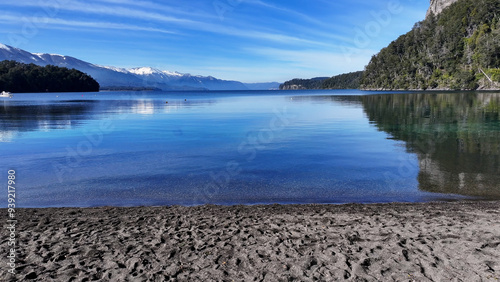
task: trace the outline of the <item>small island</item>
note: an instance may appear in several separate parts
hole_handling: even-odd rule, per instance
[[[71,69],[49,65],[44,67],[33,64],[25,64],[14,61],[2,61],[0,64],[0,90],[17,93],[61,92],[98,92],[100,87],[99,83],[90,76],[82,72],[75,69]]]

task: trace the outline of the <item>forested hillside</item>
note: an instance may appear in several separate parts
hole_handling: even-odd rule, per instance
[[[321,89],[321,86],[323,82],[328,78],[326,77],[316,77],[318,78],[304,79],[298,79],[300,78],[293,79],[284,83],[280,85],[280,90],[290,90],[311,89]]]
[[[286,82],[280,86],[280,90],[289,90],[312,89],[358,89],[360,85],[360,81],[362,77],[363,71],[358,71],[360,72],[355,72],[334,76],[330,78],[322,77],[318,78],[306,79],[294,79]]]
[[[400,37],[373,57],[367,66],[361,84],[362,89],[450,89],[454,90],[495,89],[500,88],[500,0],[459,0],[436,16],[431,14],[424,21],[417,23],[411,31]]]
[[[84,73],[77,70],[58,67],[49,65],[44,67],[32,64],[25,64],[14,61],[2,61],[0,64],[0,91],[6,91],[18,93],[54,92],[94,92],[99,91],[99,84],[91,77]]]
[[[357,71],[359,72],[355,72],[334,76],[326,80],[322,83],[322,89],[357,89],[360,87],[360,83],[363,73],[362,71]]]

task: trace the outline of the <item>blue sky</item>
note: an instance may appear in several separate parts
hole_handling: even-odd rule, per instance
[[[283,81],[298,77],[303,78],[334,75],[363,69],[371,57],[393,40],[410,30],[416,21],[423,20],[429,4],[429,0],[289,0],[285,1],[269,0],[106,0],[1,0],[0,5],[0,42],[32,52],[69,55],[92,63],[126,68],[144,66],[197,75],[211,75],[218,78],[252,82]]]

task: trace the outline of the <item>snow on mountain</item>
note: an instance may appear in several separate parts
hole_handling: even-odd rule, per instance
[[[127,70],[130,72],[139,75],[161,75],[161,74],[169,76],[183,76],[183,74],[177,72],[165,71],[149,67],[141,67],[139,68],[134,68]]]
[[[7,60],[12,60],[27,64],[31,63],[42,66],[49,65],[76,69],[88,74],[98,81],[101,87],[109,87],[113,86],[128,87],[154,87],[166,90],[198,90],[202,89],[215,90],[249,90],[242,82],[234,81],[221,80],[210,76],[206,77],[161,70],[149,67],[144,67],[129,69],[95,65],[72,57],[53,54],[32,53],[0,43],[0,61]]]
[[[175,76],[182,76],[185,75],[178,72],[177,72],[173,71],[175,72],[167,71],[161,71],[164,73],[168,75]]]
[[[7,46],[1,43],[0,44],[0,49],[4,49],[8,51],[10,51],[10,48]]]
[[[193,76],[189,74],[183,74],[176,72],[166,71],[148,67],[142,67],[138,68],[128,69],[129,72],[142,78],[146,84],[151,85],[164,83],[170,85],[197,88],[205,88],[211,90],[249,90],[242,82],[221,80],[210,76],[206,77],[200,76]]]
[[[124,68],[120,68],[111,66],[103,66],[97,65],[100,67],[104,68],[118,72],[123,73],[129,73],[129,71],[128,70]]]
[[[18,48],[3,45],[8,48],[0,48],[0,61],[5,60],[13,60],[19,62],[28,64],[32,63],[40,66],[53,65],[61,67],[74,68],[90,75],[100,83],[101,87],[112,86],[128,86],[141,85],[142,80],[131,74],[127,73],[122,73],[95,65],[72,57],[52,54],[31,53]]]
[[[181,74],[176,72],[164,71],[157,69],[149,67],[141,67],[139,68],[134,68],[126,70],[130,73],[137,75],[150,82],[163,83],[169,82],[169,83],[173,82],[177,78],[184,75]]]

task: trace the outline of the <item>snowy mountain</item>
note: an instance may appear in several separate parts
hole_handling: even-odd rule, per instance
[[[48,54],[32,53],[0,43],[0,61],[7,60],[12,60],[28,64],[31,63],[42,66],[48,65],[52,65],[69,68],[74,68],[88,74],[98,81],[101,87],[156,87],[165,90],[250,90],[243,83],[236,81],[221,80],[210,76],[206,77],[167,71],[146,67],[127,69],[105,66],[101,66],[89,63],[72,57],[52,54]]]
[[[82,61],[72,57],[50,54],[40,54],[32,53],[16,48],[1,44],[0,45],[0,61],[5,60],[13,60],[19,62],[28,64],[31,63],[42,66],[49,65],[53,65],[61,67],[74,68],[90,75],[100,83],[101,87],[112,86],[142,86],[142,79],[136,76],[126,72],[119,72]]]

